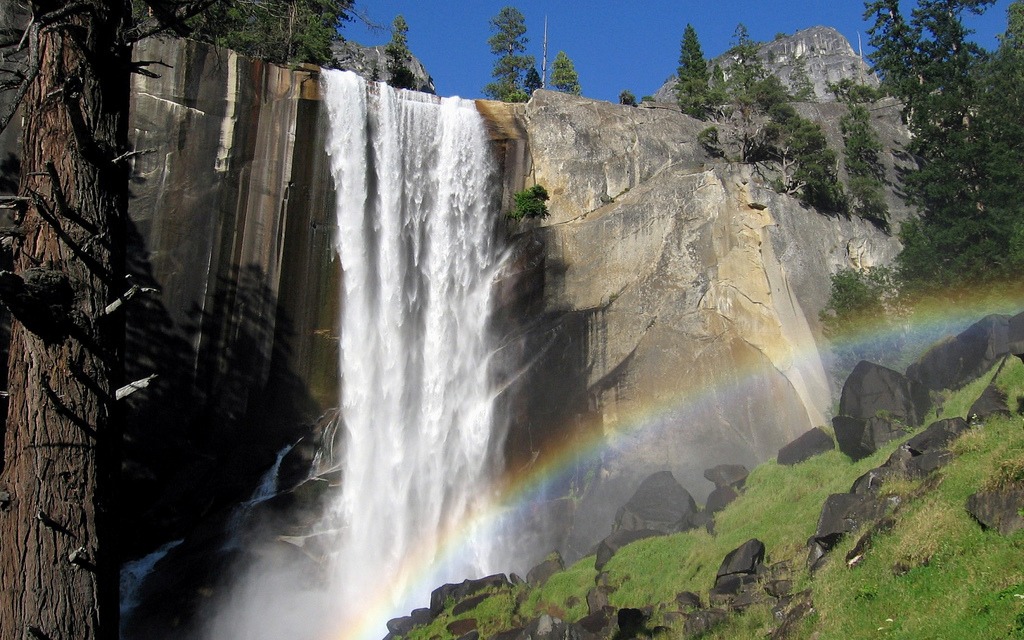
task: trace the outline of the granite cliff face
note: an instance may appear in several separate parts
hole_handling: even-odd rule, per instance
[[[525,184],[543,183],[551,194],[551,217],[539,223],[508,223],[512,259],[496,287],[501,303],[495,329],[506,334],[506,361],[529,363],[508,394],[515,418],[507,447],[514,469],[565,443],[607,440],[600,459],[579,457],[573,485],[583,492],[572,537],[559,543],[579,553],[606,533],[611,513],[652,471],[669,470],[700,499],[708,492],[701,471],[719,463],[755,464],[826,417],[834,395],[819,348],[817,314],[828,296],[829,274],[841,267],[885,264],[898,252],[898,242],[865,222],[822,215],[766,188],[751,169],[709,157],[695,139],[705,124],[668,110],[631,108],[540,90],[526,106],[480,101],[503,172],[505,203]],[[160,289],[129,315],[129,376],[161,373],[161,383],[134,398],[126,449],[126,555],[131,556],[188,533],[249,493],[280,447],[304,438],[283,468],[301,469],[320,416],[336,404],[339,270],[332,245],[334,197],[323,145],[324,125],[315,69],[284,69],[199,44],[171,39],[142,42],[137,57],[166,63],[160,78],[136,77],[132,119],[133,160],[130,269],[139,284]],[[903,136],[895,108],[885,107],[875,117],[882,138],[892,144]],[[838,149],[838,104],[800,107],[832,124],[826,134]],[[892,184],[904,158],[886,159]],[[890,190],[895,222],[908,215]]]
[[[543,184],[551,194],[551,216],[540,223],[524,223],[515,239],[523,275],[534,287],[520,290],[512,314],[527,321],[522,335],[523,353],[536,357],[514,425],[513,449],[524,449],[549,439],[606,437],[610,444],[597,464],[597,481],[586,486],[577,524],[580,538],[568,541],[581,554],[595,541],[584,534],[588,519],[610,518],[600,505],[620,504],[646,474],[667,469],[700,498],[711,490],[702,479],[703,470],[720,463],[757,464],[801,433],[826,421],[833,394],[819,346],[818,312],[828,299],[829,275],[840,268],[888,263],[899,250],[898,242],[866,222],[823,215],[769,189],[750,167],[723,163],[706,156],[695,137],[706,124],[667,110],[631,108],[542,91],[516,113],[528,146],[527,181]],[[907,210],[896,208],[897,221]]]
[[[845,37],[832,27],[814,26],[763,44],[758,51],[768,73],[777,76],[789,90],[794,88],[794,76],[802,66],[813,88],[815,99],[819,101],[831,101],[836,98],[827,88],[828,84],[844,79],[851,79],[858,83],[873,86],[878,86],[878,80],[862,57],[856,52]],[[676,103],[675,90],[676,77],[672,76],[653,96],[657,102]],[[709,68],[717,65],[727,70],[732,61],[727,53],[711,61]]]
[[[129,309],[127,367],[131,380],[155,372],[161,377],[150,393],[132,403],[126,444],[127,526],[143,535],[133,538],[143,545],[156,536],[176,536],[189,530],[197,516],[248,495],[261,472],[270,466],[278,449],[299,439],[323,410],[336,404],[336,301],[339,277],[332,246],[333,198],[326,162],[316,74],[253,61],[223,50],[187,41],[151,39],[140,44],[136,56],[168,65],[157,79],[135,75],[130,137],[139,154],[133,159],[129,269],[138,283],[160,291]]]

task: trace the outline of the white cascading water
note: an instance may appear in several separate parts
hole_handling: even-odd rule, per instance
[[[497,424],[488,368],[492,349],[488,336],[491,282],[500,261],[494,238],[494,166],[480,115],[471,101],[436,98],[365,81],[351,72],[324,73],[325,98],[330,126],[328,149],[337,195],[337,248],[344,273],[340,323],[343,490],[324,522],[341,528],[331,576],[342,611],[339,622],[341,634],[354,636],[368,610],[384,617],[371,621],[370,635],[383,636],[386,617],[405,614],[414,606],[425,606],[430,591],[409,593],[409,588],[480,576],[495,570],[493,543],[465,528],[487,510],[491,481],[499,470],[503,427]],[[459,551],[450,555],[448,547],[457,537]]]

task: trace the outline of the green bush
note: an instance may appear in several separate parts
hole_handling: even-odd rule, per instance
[[[544,218],[548,216],[549,212],[545,203],[549,198],[547,191],[543,186],[538,184],[518,192],[514,196],[514,208],[507,214],[509,218],[520,220],[526,218]]]

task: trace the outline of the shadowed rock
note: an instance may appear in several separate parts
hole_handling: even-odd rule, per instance
[[[698,594],[688,591],[677,593],[675,600],[679,607],[683,610],[689,609],[698,610],[702,608],[702,603]]]
[[[907,369],[907,377],[918,382],[930,390],[955,389],[978,377],[991,368],[1009,349],[1009,317],[999,314],[994,314],[985,317],[956,336],[942,341],[932,347]]]
[[[712,608],[695,612],[687,617],[684,627],[684,637],[699,637],[726,621],[729,616],[725,610],[716,608]]]
[[[719,568],[715,578],[733,574],[754,574],[763,562],[765,553],[765,545],[757,539],[751,539],[727,554]]]
[[[872,454],[885,444],[906,435],[900,424],[890,419],[881,417],[873,417],[866,419],[860,419],[842,415],[833,418],[833,427],[840,450],[854,460],[859,460]]]
[[[901,373],[867,361],[862,361],[857,364],[844,383],[840,402],[839,415],[865,420],[883,414],[899,420],[910,426],[916,426],[927,409],[928,403],[927,393]]]
[[[425,608],[421,608],[412,611],[410,615],[390,620],[385,624],[390,633],[396,636],[405,636],[414,628],[418,626],[424,626],[430,623],[433,618],[429,609]]]
[[[495,574],[483,578],[472,580],[466,580],[461,583],[449,583],[437,588],[431,593],[430,608],[431,615],[435,617],[443,610],[446,602],[451,599],[457,604],[463,600],[486,589],[496,589],[512,586],[505,574]]]
[[[834,547],[844,535],[855,531],[862,526],[879,518],[885,513],[886,502],[871,495],[847,493],[830,495],[823,506],[815,533],[809,541],[810,551],[807,564],[813,569],[820,565],[820,561],[826,553]]]
[[[777,456],[777,463],[783,465],[793,465],[836,448],[831,436],[819,427],[815,427],[780,449]]]
[[[554,574],[564,569],[564,563],[561,555],[556,552],[534,567],[528,572],[526,580],[531,587],[538,587],[542,585]]]
[[[924,431],[909,439],[904,445],[915,455],[919,455],[941,449],[947,449],[950,443],[970,428],[967,422],[962,418],[956,417],[937,421],[928,426]]]
[[[730,503],[738,497],[737,492],[731,487],[730,486],[719,487],[712,491],[709,495],[705,505],[705,513],[716,513],[722,510]]]
[[[1009,353],[1015,355],[1024,359],[1024,311],[1008,319],[1007,349]]]
[[[979,419],[983,420],[989,417],[1000,416],[1004,416],[1008,417],[1011,413],[1007,401],[1007,395],[994,385],[990,383],[984,390],[977,400],[974,402],[968,411],[967,417],[971,420]]]
[[[713,483],[717,488],[724,487],[731,487],[738,490],[742,488],[749,474],[748,470],[744,465],[726,464],[722,464],[703,471],[704,478]]]
[[[692,527],[691,518],[698,510],[692,495],[678,483],[670,471],[663,471],[651,475],[644,480],[631,498],[618,512],[615,519],[615,530],[626,530],[630,531],[653,530],[668,534],[683,531]]]
[[[995,529],[1005,536],[1010,535],[1024,528],[1024,517],[1021,513],[1024,508],[1024,486],[1019,484],[990,491],[984,491],[973,494],[967,499],[966,506],[967,511],[986,529]]]

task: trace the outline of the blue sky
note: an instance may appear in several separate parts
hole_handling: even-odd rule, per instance
[[[755,40],[770,40],[779,32],[788,33],[816,25],[834,26],[857,48],[858,32],[866,43],[866,25],[862,20],[863,2],[856,0],[792,0],[786,3],[763,0],[647,0],[640,2],[597,0],[589,2],[546,0],[431,2],[424,0],[359,0],[358,5],[371,19],[388,27],[395,16],[402,13],[409,25],[409,48],[422,60],[433,77],[439,94],[472,98],[482,97],[482,87],[489,81],[494,59],[488,48],[489,20],[505,5],[515,6],[526,16],[529,54],[536,56],[539,70],[545,15],[548,21],[549,63],[561,49],[574,61],[585,96],[616,102],[620,91],[629,88],[638,98],[653,93],[677,67],[681,37],[686,24],[692,22],[709,59],[727,50],[737,23],[744,23]],[[1004,31],[1006,10],[1012,0],[1000,0],[981,17],[969,20],[979,42],[990,49],[996,45],[995,35]],[[384,44],[391,38],[389,29],[375,32],[358,23],[347,24],[342,34],[347,38],[368,45]]]

